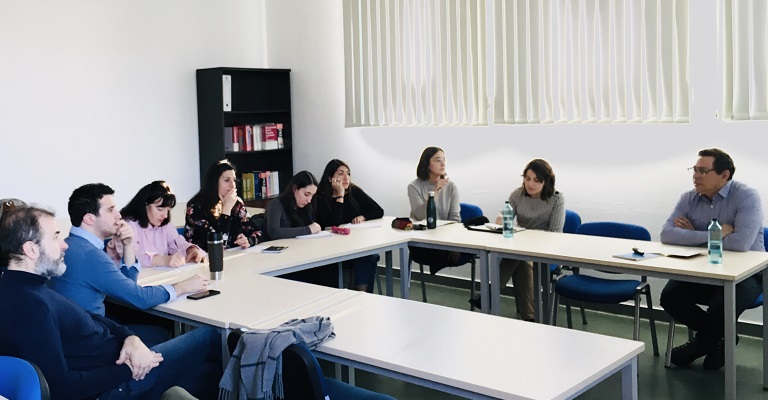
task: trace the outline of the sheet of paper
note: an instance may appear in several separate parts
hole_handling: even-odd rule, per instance
[[[346,224],[340,225],[340,227],[353,229],[372,228],[377,228],[382,226],[382,221],[380,220],[373,220],[369,221],[365,221],[361,223],[355,224],[350,223]]]
[[[321,231],[315,234],[301,235],[296,237],[296,239],[314,239],[319,238],[330,237],[334,235],[329,231]]]

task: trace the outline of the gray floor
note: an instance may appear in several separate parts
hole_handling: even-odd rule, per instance
[[[663,363],[663,354],[666,343],[667,323],[657,323],[661,356],[655,358],[652,353],[651,340],[648,322],[641,323],[641,338],[646,344],[646,349],[639,359],[639,399],[723,399],[723,371],[709,372],[702,369],[700,359],[690,367],[665,369]],[[762,390],[762,339],[742,335],[736,351],[738,399],[768,399],[768,393]],[[398,399],[457,399],[458,397],[400,381],[357,370],[356,375],[356,385],[389,394]],[[578,312],[574,314],[574,329],[632,339],[632,318],[587,310],[588,325],[582,325]],[[468,290],[427,284],[427,292],[430,303],[469,310],[467,300],[469,296]],[[615,375],[581,395],[577,399],[620,399],[620,379]],[[502,314],[511,318],[515,310],[514,298],[502,297]],[[413,281],[411,289],[411,298],[421,300],[421,291],[418,281]],[[687,339],[686,328],[677,328],[675,342],[680,345]],[[558,325],[565,326],[565,310],[560,308]],[[327,374],[332,374],[333,369],[324,364]],[[546,384],[547,377],[542,377],[542,384]]]

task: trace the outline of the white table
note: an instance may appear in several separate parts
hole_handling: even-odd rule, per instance
[[[337,337],[316,348],[315,353],[321,358],[470,398],[541,399],[562,399],[573,398],[616,372],[622,371],[622,399],[637,399],[637,358],[644,348],[643,343],[515,320],[389,297],[362,294],[323,310],[322,315],[331,317]],[[251,328],[266,328],[265,324],[254,324]]]
[[[735,313],[735,285],[756,273],[764,271],[764,292],[768,292],[768,280],[765,269],[768,264],[768,252],[725,252],[723,264],[716,266],[708,264],[706,257],[702,256],[686,259],[661,257],[640,261],[631,261],[616,258],[612,255],[630,253],[633,247],[638,247],[646,252],[662,252],[669,247],[659,243],[621,239],[530,230],[526,230],[509,239],[496,235],[486,239],[486,248],[489,252],[489,272],[491,284],[491,308],[497,311],[499,306],[499,262],[502,257],[520,259],[546,264],[562,264],[581,268],[598,269],[615,272],[715,285],[724,287],[725,305],[725,342],[729,344],[725,348],[725,391],[727,399],[736,399],[736,371],[734,359],[736,318]],[[763,343],[763,364],[764,388],[768,382],[768,343]],[[541,289],[541,271],[537,271],[535,286]],[[539,320],[543,320],[540,299],[536,303]],[[763,323],[763,336],[768,338],[768,325]],[[768,321],[768,308],[763,307],[764,321]],[[537,295],[542,290],[533,290]]]

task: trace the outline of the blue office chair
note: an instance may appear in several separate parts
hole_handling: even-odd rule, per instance
[[[9,399],[42,400],[50,400],[50,394],[48,385],[40,369],[33,363],[19,358],[7,356],[0,356],[0,395]]]
[[[563,228],[563,233],[575,234],[577,230],[582,223],[581,217],[574,211],[570,210],[566,210],[564,227]],[[554,282],[562,273],[563,269],[561,265],[554,264],[550,264],[550,280],[552,284],[550,287],[550,305],[554,299]],[[585,309],[583,302],[579,302],[583,324],[587,324]],[[566,310],[568,321],[571,321],[571,306],[570,302],[566,302]],[[557,308],[555,308],[553,317],[556,318]]]
[[[460,203],[460,215],[462,222],[484,215],[482,211],[478,206],[467,203]],[[474,296],[475,289],[476,257],[469,254],[463,254],[461,258],[457,261],[455,266],[463,265],[467,263],[471,264],[471,296]],[[419,266],[422,295],[423,302],[427,302],[425,280],[424,263],[417,262]],[[409,254],[409,268],[413,260]],[[474,310],[473,305],[470,310]]]
[[[674,319],[670,318],[670,320],[667,341],[667,345],[665,353],[665,367],[670,369],[671,365],[671,353],[673,345],[674,339],[674,334],[676,323]],[[757,308],[763,305],[764,298],[764,294],[762,292],[751,306],[746,309],[752,309]],[[763,227],[764,235],[764,246],[766,251],[768,251],[768,227]],[[689,340],[693,338],[694,332],[690,329],[688,329]]]
[[[645,276],[641,277],[641,280],[613,280],[578,274],[578,270],[572,275],[563,276],[554,282],[555,294],[550,311],[550,319],[555,326],[556,322],[554,312],[560,297],[588,302],[601,303],[619,303],[633,299],[635,300],[634,340],[639,340],[640,306],[640,296],[645,293],[649,314],[649,320],[651,328],[653,351],[654,356],[659,355],[653,311],[650,287]],[[629,224],[610,222],[595,222],[582,224],[577,230],[576,234],[611,237],[650,241],[651,237],[649,232],[643,227]],[[569,323],[569,328],[573,326]]]

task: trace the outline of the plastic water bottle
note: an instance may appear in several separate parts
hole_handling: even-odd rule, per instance
[[[722,230],[717,218],[713,218],[708,228],[708,255],[710,264],[721,264],[723,255],[722,250]]]
[[[429,191],[429,196],[427,204],[427,229],[435,229],[437,220],[435,199],[434,197],[435,191]]]
[[[503,237],[508,238],[512,238],[514,231],[514,211],[508,200],[506,201],[504,207],[502,211],[502,218],[503,226],[502,224],[503,232]]]

